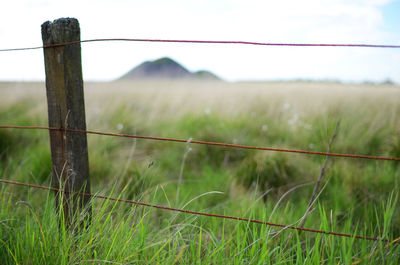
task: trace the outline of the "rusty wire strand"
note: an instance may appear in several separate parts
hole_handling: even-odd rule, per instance
[[[189,214],[211,217],[220,218],[259,224],[287,229],[328,235],[359,239],[372,241],[376,241],[391,242],[390,240],[377,237],[373,237],[357,235],[353,235],[344,233],[335,232],[313,229],[275,223],[254,219],[232,216],[202,212],[195,211],[169,207],[131,200],[114,198],[112,197],[95,194],[80,192],[75,193],[83,196],[113,201],[126,203],[141,206],[155,208],[163,210],[179,212]],[[59,192],[70,193],[70,192],[58,188],[52,187],[43,186],[34,184],[24,183],[8,180],[0,179],[0,183],[10,184],[14,185],[34,188],[39,189]],[[396,241],[395,243],[400,243]]]
[[[374,48],[400,48],[400,45],[393,45],[371,44],[339,44],[305,43],[268,43],[262,42],[240,41],[209,40],[188,40],[166,39],[154,39],[132,38],[98,38],[96,39],[91,39],[74,41],[70,42],[51,44],[47,44],[42,46],[28,47],[18,48],[0,49],[0,52],[20,51],[27,50],[31,50],[47,48],[65,46],[83,43],[94,42],[118,41],[141,42],[148,42],[171,43],[180,43],[203,44],[221,44],[244,45],[271,46],[279,46],[302,47],[341,47]]]
[[[289,149],[266,147],[250,146],[234,144],[214,142],[199,141],[195,140],[191,140],[190,143],[197,144],[217,146],[232,148],[248,149],[253,150],[271,151],[280,152],[295,153],[313,155],[329,156],[338,157],[352,158],[365,159],[375,160],[394,161],[400,161],[400,158],[374,156],[351,154],[347,154],[324,152],[312,151]],[[47,130],[56,131],[60,130],[65,131],[79,133],[83,133],[99,135],[107,136],[120,137],[142,139],[150,140],[163,141],[186,143],[188,142],[188,140],[171,138],[144,136],[126,134],[110,133],[95,131],[72,129],[62,128],[58,128],[42,126],[16,126],[0,125],[0,129],[30,129]]]

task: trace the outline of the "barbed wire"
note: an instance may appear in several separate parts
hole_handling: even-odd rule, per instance
[[[347,154],[324,152],[312,151],[289,149],[266,147],[250,146],[234,144],[215,142],[211,142],[192,140],[188,140],[162,137],[144,136],[126,134],[112,133],[84,130],[62,128],[58,128],[42,126],[16,126],[0,125],[0,129],[19,129],[36,130],[65,131],[70,132],[91,134],[107,136],[120,137],[151,140],[175,142],[207,145],[234,148],[267,151],[282,152],[315,155],[349,158],[366,159],[373,160],[396,161],[400,161],[400,158],[385,157],[379,156],[373,156],[353,154]]]
[[[95,198],[137,205],[140,206],[149,207],[164,210],[184,213],[189,214],[233,220],[259,224],[275,227],[279,227],[284,229],[288,229],[307,232],[321,234],[336,236],[366,240],[372,241],[376,241],[391,242],[389,239],[385,239],[377,237],[364,236],[328,231],[306,228],[289,225],[274,223],[260,220],[219,214],[215,214],[175,208],[153,204],[125,199],[121,199],[107,196],[89,193],[79,192],[74,192],[82,196]],[[63,190],[59,188],[43,186],[34,184],[25,183],[2,179],[0,179],[0,183],[10,184],[20,186],[52,191],[67,193],[72,193],[72,192]],[[400,242],[396,241],[393,242],[397,244]]]
[[[68,42],[63,43],[49,44],[41,46],[28,47],[16,48],[0,49],[0,52],[20,51],[27,50],[31,50],[47,48],[65,46],[83,43],[96,42],[107,42],[111,41],[116,42],[116,41],[133,42],[147,42],[170,43],[175,43],[198,44],[218,44],[245,45],[268,46],[278,46],[301,47],[339,47],[362,48],[400,48],[400,45],[367,44],[335,44],[313,43],[270,43],[262,42],[240,41],[209,40],[189,40],[167,39],[154,39],[132,38],[99,38],[95,39],[91,39]]]

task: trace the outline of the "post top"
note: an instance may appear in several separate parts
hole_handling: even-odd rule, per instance
[[[75,18],[70,18],[60,18],[53,21],[48,21],[44,22],[41,26],[42,36],[43,41],[45,44],[49,44],[69,41],[73,41],[80,40],[80,30],[79,21]]]
[[[55,19],[55,20],[51,22],[52,21],[47,21],[42,24],[42,27],[47,25],[50,24],[64,24],[69,25],[67,24],[74,23],[79,24],[78,20],[76,18],[64,17],[66,18],[61,18]]]

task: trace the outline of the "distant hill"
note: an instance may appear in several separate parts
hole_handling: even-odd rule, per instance
[[[221,79],[209,71],[203,70],[195,72],[191,72],[181,65],[175,61],[168,57],[164,57],[153,61],[146,61],[139,65],[134,68],[120,78],[120,80],[152,79],[180,79],[203,80],[219,80]]]

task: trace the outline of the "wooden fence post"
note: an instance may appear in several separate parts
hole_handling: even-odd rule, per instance
[[[44,54],[49,127],[61,128],[58,130],[50,130],[50,140],[53,171],[53,187],[64,189],[63,193],[57,192],[56,201],[57,210],[62,210],[66,224],[70,226],[75,218],[82,212],[83,206],[87,211],[87,218],[91,219],[91,209],[88,203],[91,198],[77,194],[77,192],[90,193],[88,155],[86,134],[67,131],[62,129],[71,129],[86,130],[84,99],[81,60],[81,45],[77,44],[44,48]],[[43,46],[47,45],[71,42],[80,40],[80,29],[78,20],[73,18],[61,18],[52,22],[46,21],[41,27]]]

